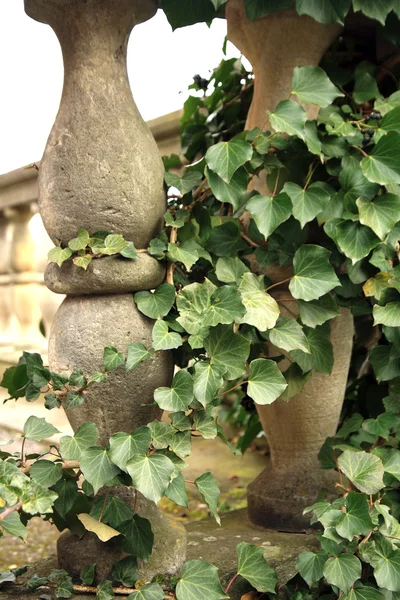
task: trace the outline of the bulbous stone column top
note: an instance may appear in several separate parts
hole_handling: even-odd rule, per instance
[[[25,0],[25,11],[34,18],[50,25],[54,30],[61,44],[65,68],[64,85],[60,108],[48,141],[39,172],[39,203],[44,225],[53,242],[67,244],[81,226],[91,234],[98,230],[120,233],[138,248],[145,248],[162,227],[166,201],[163,185],[164,169],[154,138],[139,113],[132,97],[126,66],[126,54],[129,35],[134,25],[151,17],[156,11],[159,0]]]

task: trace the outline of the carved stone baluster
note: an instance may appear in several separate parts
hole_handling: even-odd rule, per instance
[[[349,310],[341,310],[341,316],[331,321],[331,338],[335,360],[332,375],[314,373],[301,392],[287,402],[279,399],[269,406],[257,406],[259,415],[270,446],[271,456],[269,465],[248,488],[248,506],[250,519],[258,524],[290,531],[302,530],[309,525],[309,518],[302,516],[302,509],[313,502],[320,488],[331,481],[318,467],[317,453],[326,437],[335,433],[341,410],[351,355],[353,332],[353,319]],[[292,72],[295,66],[318,65],[324,53],[340,31],[338,26],[321,24],[307,16],[298,16],[294,9],[280,11],[259,19],[252,23],[248,20],[242,0],[229,0],[226,10],[228,25],[228,37],[244,54],[252,64],[255,76],[254,87],[254,96],[247,118],[246,129],[250,130],[256,127],[267,128],[267,110],[273,111],[279,102],[290,96]],[[271,281],[282,281],[293,274],[291,268],[275,266],[261,267],[253,260],[252,270],[267,273]],[[289,299],[289,311],[285,313],[285,302],[280,302],[282,316],[291,316],[297,304],[286,289],[284,296]],[[266,193],[266,181],[260,178],[253,186],[262,193]],[[310,118],[315,117],[316,107],[309,104],[306,109]]]
[[[75,236],[78,228],[83,227],[89,231],[104,230],[122,234],[138,248],[145,248],[162,226],[166,203],[163,187],[163,166],[152,135],[140,116],[132,97],[126,70],[126,50],[129,35],[134,25],[155,15],[158,3],[154,0],[25,0],[25,11],[35,19],[48,24],[54,29],[62,47],[65,71],[64,87],[60,108],[41,163],[39,175],[39,205],[45,227],[53,241],[66,243]],[[80,366],[87,375],[103,367],[103,347],[112,345],[125,352],[129,343],[139,341],[150,347],[153,322],[137,311],[131,291],[149,289],[163,282],[164,268],[156,261],[144,253],[137,262],[112,257],[92,261],[86,273],[73,265],[49,266],[45,281],[54,291],[67,294],[54,319],[49,346],[49,361],[51,370],[67,373]],[[169,352],[157,352],[153,361],[143,363],[136,369],[126,374],[123,368],[110,372],[107,383],[89,388],[83,406],[66,412],[75,431],[83,421],[94,421],[100,430],[100,443],[105,443],[112,433],[131,430],[154,420],[153,409],[142,405],[153,402],[154,388],[170,385],[173,367]],[[149,577],[158,572],[175,573],[185,559],[185,529],[162,516],[155,505],[140,497],[137,512],[151,520],[155,538],[153,554],[148,564],[140,566],[140,576]],[[69,534],[61,536],[58,546],[59,565],[76,576],[86,563],[96,562],[98,578],[110,577],[112,563],[121,556],[113,541],[103,544],[90,532],[80,540]],[[112,491],[133,504],[133,490],[120,486]]]

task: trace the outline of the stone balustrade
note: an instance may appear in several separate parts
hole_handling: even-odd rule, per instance
[[[54,246],[44,228],[38,209],[38,169],[41,163],[0,175],[0,365],[15,364],[23,350],[40,352],[45,357],[47,353],[47,337],[55,313],[63,299],[62,295],[52,293],[44,284],[44,273],[47,262],[47,251]],[[156,141],[161,155],[168,155],[180,152],[180,110],[147,122]]]

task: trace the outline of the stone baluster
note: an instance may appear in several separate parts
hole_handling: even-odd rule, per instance
[[[129,34],[135,25],[152,17],[159,3],[155,0],[25,0],[25,9],[29,16],[48,24],[54,29],[62,48],[65,72],[64,87],[59,112],[48,141],[39,172],[39,206],[46,230],[53,241],[66,243],[75,236],[78,228],[83,227],[89,231],[104,230],[122,234],[138,248],[146,248],[150,240],[161,229],[166,203],[163,187],[163,166],[152,135],[140,116],[132,97],[126,70],[126,53]],[[59,293],[67,294],[53,321],[49,345],[49,361],[51,370],[68,373],[79,366],[87,374],[102,368],[104,347],[112,345],[125,353],[130,342],[138,341],[150,348],[153,322],[138,312],[131,291],[149,289],[163,282],[165,268],[144,253],[137,262],[111,257],[91,262],[86,273],[66,263],[61,269],[50,264],[46,277],[49,286]],[[99,428],[101,444],[117,431],[130,431],[153,420],[153,409],[142,405],[152,403],[154,388],[170,384],[174,368],[169,352],[157,352],[154,361],[145,362],[132,372],[125,373],[123,368],[110,372],[108,382],[88,389],[84,406],[66,411],[74,430],[84,421],[94,421]],[[140,566],[140,575],[147,578],[158,572],[175,573],[185,558],[185,529],[162,516],[155,505],[139,495],[138,514],[150,518],[155,538],[153,554],[148,564]],[[90,532],[81,539],[65,533],[58,542],[59,565],[75,576],[86,563],[97,563],[97,578],[110,577],[111,565],[122,556],[112,540],[104,545]],[[133,505],[133,489],[120,486],[112,491]]]
[[[317,454],[326,437],[335,433],[341,411],[351,354],[353,331],[353,320],[349,310],[343,310],[341,316],[331,321],[331,337],[335,362],[331,375],[314,373],[301,392],[288,402],[279,399],[269,406],[257,406],[259,415],[270,446],[271,456],[268,466],[248,488],[248,507],[250,520],[261,525],[291,531],[302,530],[309,525],[309,518],[302,516],[302,509],[314,501],[320,488],[331,483],[330,474],[319,470]],[[298,16],[294,10],[285,10],[266,16],[251,23],[246,16],[243,0],[229,0],[226,10],[229,38],[251,62],[255,75],[253,100],[248,114],[246,129],[250,130],[257,126],[263,129],[268,128],[267,110],[273,111],[280,101],[290,96],[292,71],[297,66],[318,65],[324,53],[339,32],[339,26],[321,24],[306,16]],[[292,274],[288,268],[274,265],[265,269],[253,261],[252,270],[266,273],[272,281],[282,281]],[[297,304],[286,289],[284,298],[289,300],[287,313],[280,294],[276,295],[283,316],[291,316]],[[254,186],[262,193],[266,193],[266,183],[261,178]],[[315,116],[316,106],[305,106],[310,118]]]
[[[12,229],[10,217],[10,211],[6,209],[0,213],[0,362],[10,362],[15,349],[15,343],[18,337],[19,331],[19,325],[13,307],[12,276],[11,256],[12,246]]]

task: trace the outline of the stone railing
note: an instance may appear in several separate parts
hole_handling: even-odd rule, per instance
[[[0,364],[14,364],[23,350],[36,351],[47,354],[47,340],[45,336],[49,331],[53,317],[64,296],[50,292],[44,284],[44,272],[47,262],[47,252],[53,245],[44,228],[38,209],[38,184],[37,180],[39,163],[29,167],[18,169],[0,176]],[[180,110],[147,122],[162,156],[180,152]]]

